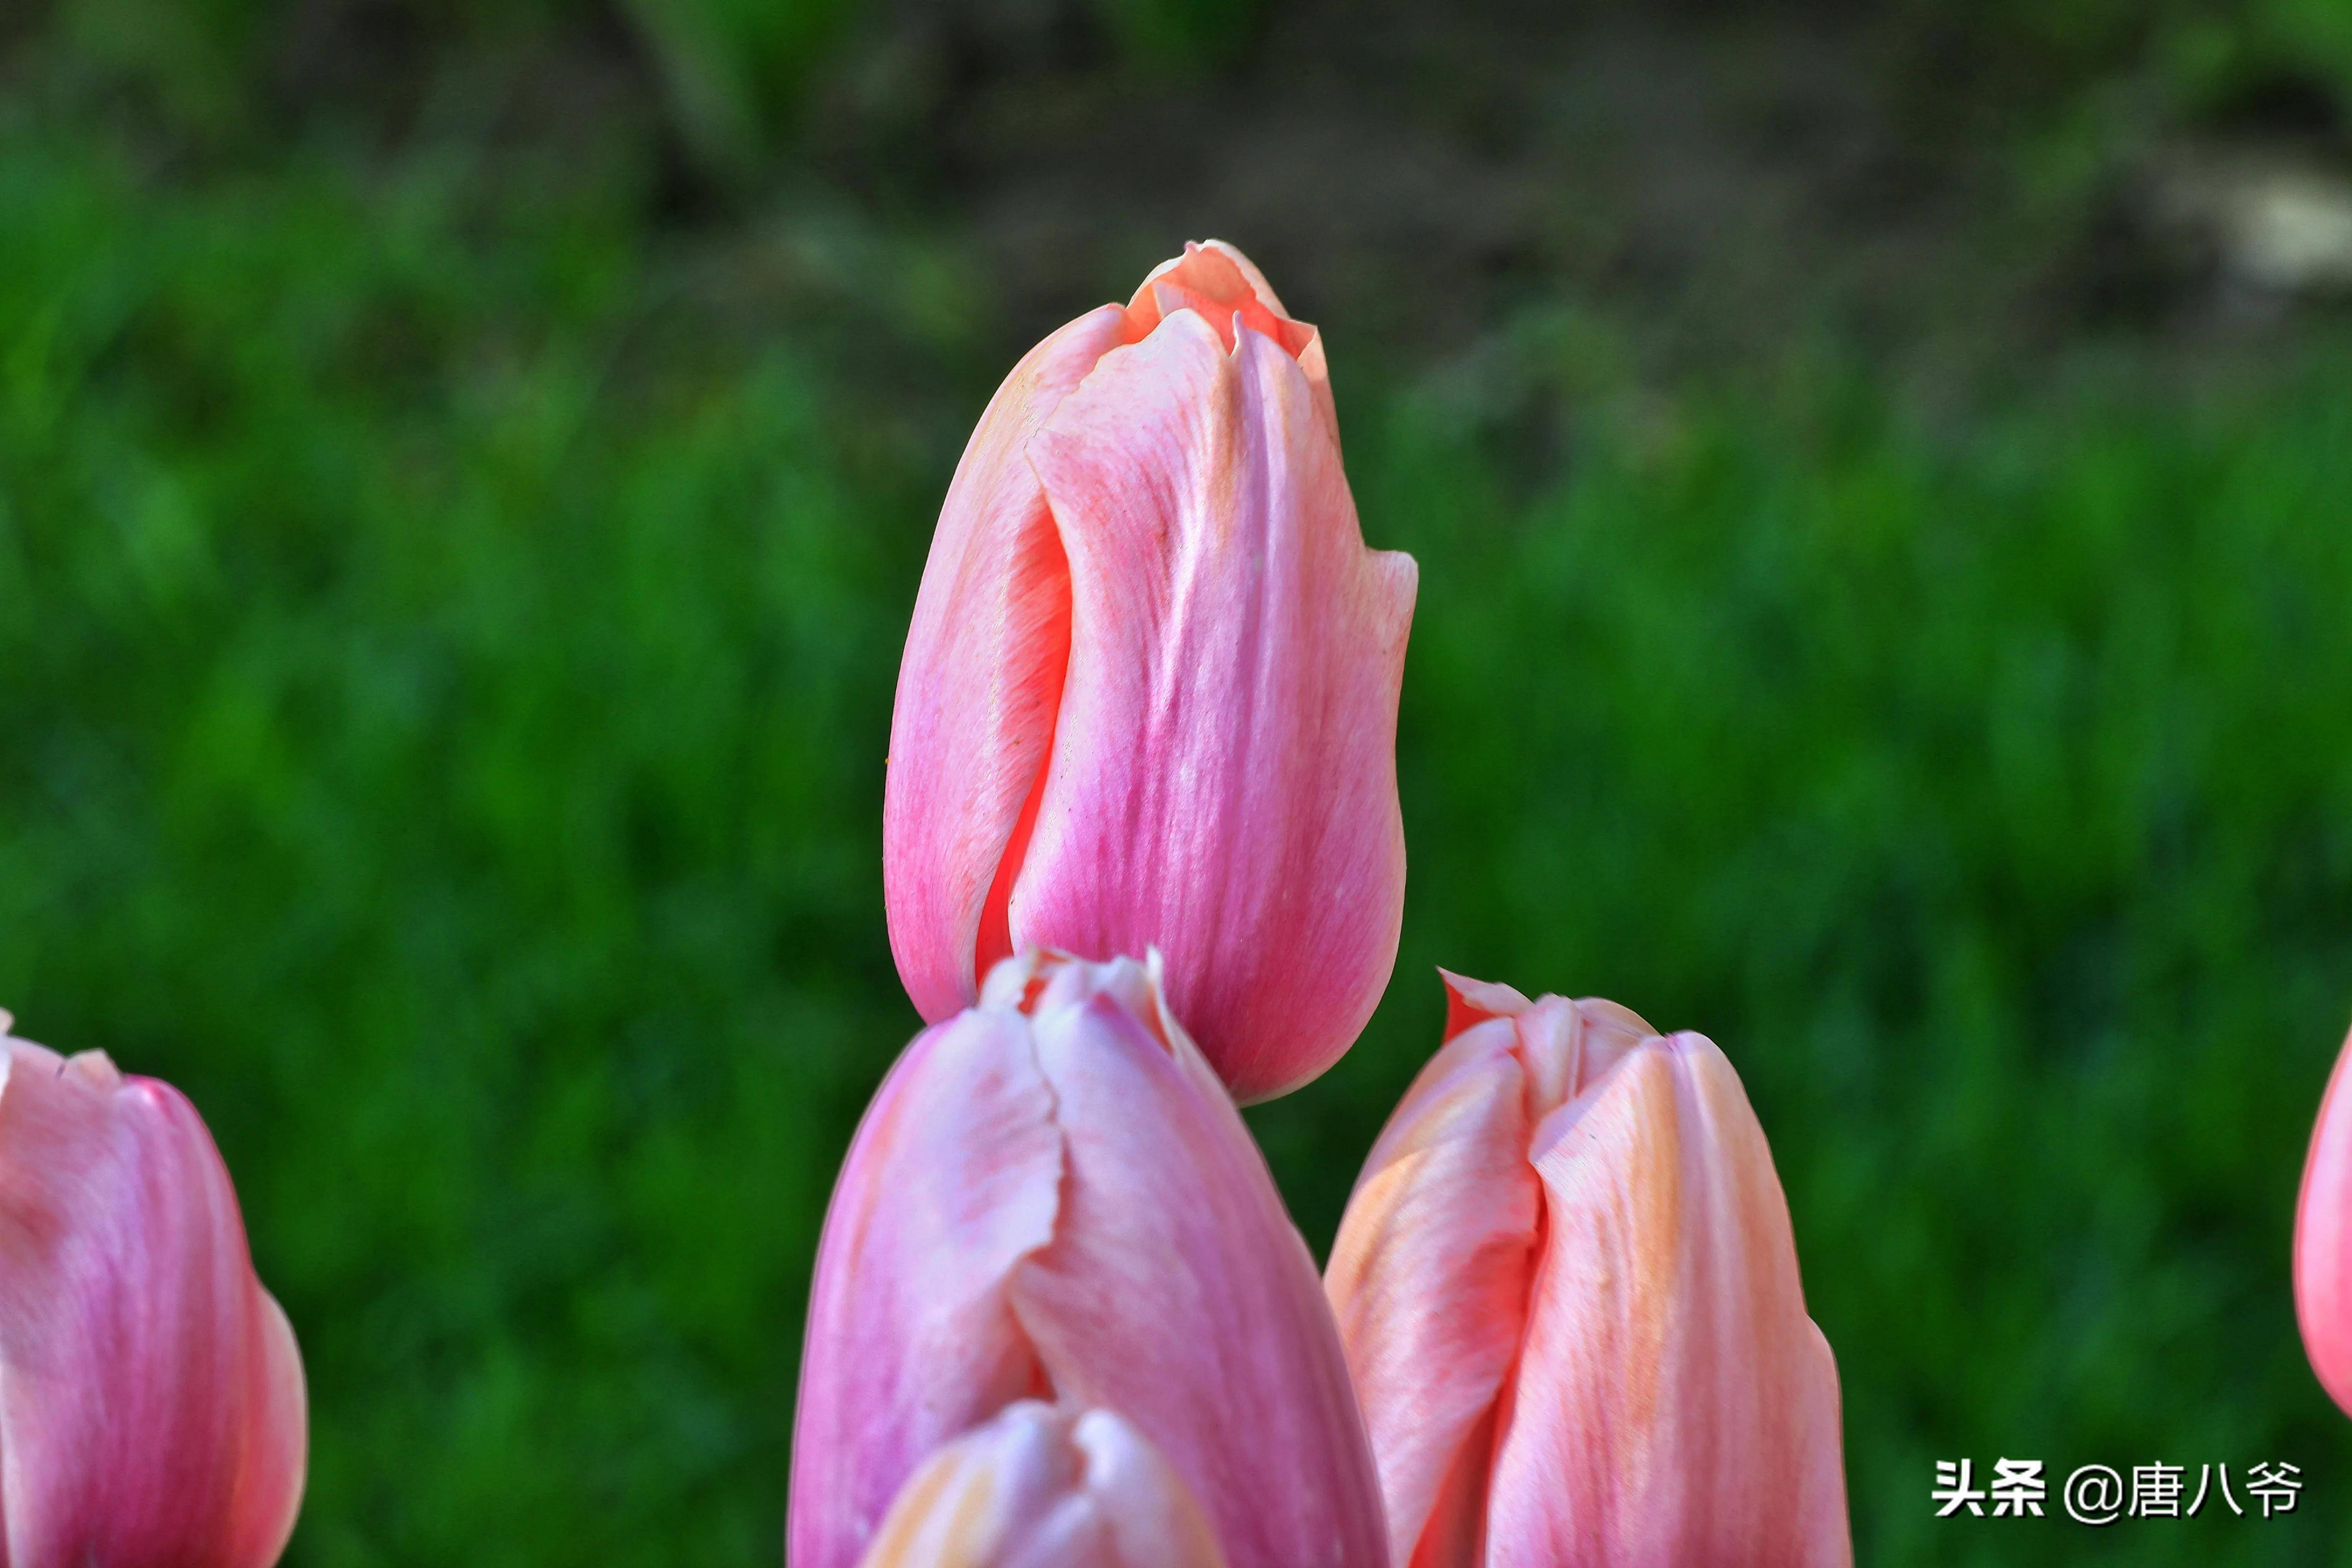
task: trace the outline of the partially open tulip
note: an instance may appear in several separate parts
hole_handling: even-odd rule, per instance
[[[2347,1038],[2330,1077],[2311,1140],[2300,1193],[2294,1235],[2294,1275],[2297,1314],[2307,1355],[2319,1381],[2340,1407],[2352,1414],[2352,1089],[2347,1089],[2347,1062],[2352,1062],[2352,1038]]]
[[[1153,963],[1088,963],[1031,953],[997,966],[979,1005],[922,1033],[896,1065],[867,1110],[838,1179],[820,1246],[803,1357],[788,1528],[791,1568],[853,1568],[915,1468],[944,1445],[1024,1397],[1115,1410],[1150,1442],[1203,1509],[1230,1568],[1377,1568],[1387,1561],[1377,1484],[1334,1323],[1307,1253],[1234,1104],[1166,1006]]]
[[[156,1079],[122,1076],[100,1051],[68,1058],[8,1035],[8,1016],[0,1012],[0,1568],[266,1568],[278,1558],[293,1525],[305,1473],[306,1409],[301,1366],[289,1321],[255,1277],[232,1184],[203,1121],[184,1097]]]
[[[1516,991],[1450,976],[1449,1038],[1409,1090],[1370,1156],[1343,1219],[1327,1278],[1383,1481],[1393,1559],[1412,1568],[1825,1568],[1850,1563],[1836,1374],[1829,1346],[1804,1310],[1788,1211],[1762,1132],[1730,1064],[1713,1044],[1693,1033],[1661,1037],[1632,1012],[1602,1000],[1528,1002]]]
[[[940,1451],[916,1471],[893,1502],[859,1568],[1225,1568],[1212,1529],[1183,1481],[1135,1427],[1108,1410],[1078,1411],[1023,1400]]]
[[[1022,360],[982,415],[947,495],[914,610],[897,694],[885,801],[885,881],[892,948],[913,1002],[934,1023],[971,1004],[992,964],[1033,944],[1100,960],[1156,946],[1165,954],[1171,1002],[1235,1095],[1245,1101],[1280,1093],[1318,1074],[1353,1042],[1386,985],[1399,935],[1405,861],[1393,759],[1396,711],[1417,573],[1410,556],[1366,549],[1344,475],[1322,347],[1315,329],[1288,319],[1265,280],[1240,253],[1213,240],[1156,269],[1126,308],[1108,304],[1062,328]]]

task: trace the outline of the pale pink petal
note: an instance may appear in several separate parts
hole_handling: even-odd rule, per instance
[[[1157,945],[1166,955],[1171,1004],[1238,1098],[1263,1099],[1314,1078],[1352,1043],[1386,985],[1400,929],[1405,858],[1394,773],[1395,713],[1416,577],[1410,557],[1364,548],[1333,438],[1302,366],[1273,341],[1244,326],[1231,354],[1198,312],[1183,310],[1133,345],[1110,351],[1035,434],[1028,447],[1069,563],[1073,638],[1052,760],[1009,910],[1010,940],[1100,958]]]
[[[793,1568],[851,1568],[908,1475],[940,1445],[1038,1386],[1037,1363],[1007,1303],[1007,1280],[1022,1258],[1054,1235],[1064,1167],[1051,1091],[1035,1067],[1025,1018],[1005,1007],[969,1011],[920,1035],[893,1068],[862,1122],[841,1173],[825,1222],[812,1290],[793,1447],[788,1557]]]
[[[950,485],[910,624],[895,707],[884,804],[884,879],[892,949],[909,995],[928,1021],[944,1019],[973,1000],[978,974],[1012,951],[1001,923],[1012,868],[1019,865],[1024,818],[1051,751],[1069,644],[1070,587],[1063,550],[1024,451],[1032,434],[1121,335],[1127,317],[1107,305],[1068,324],[1030,352],[1003,384],[982,415]]]
[[[1806,1315],[1785,1204],[1763,1135],[1727,1059],[1701,1037],[1680,1035],[1634,1048],[1536,1154],[1549,1209],[1525,1342],[1493,1463],[1486,1552],[1489,1568],[1840,1568],[1850,1563],[1835,1373],[1825,1342]]]
[[[1038,1061],[1054,1094],[1067,1161],[1061,1210],[1051,1244],[1028,1256],[1013,1277],[1013,1305],[1059,1398],[1118,1410],[1151,1441],[1209,1514],[1232,1568],[1375,1567],[1387,1562],[1378,1487],[1336,1330],[1305,1246],[1288,1220],[1264,1162],[1234,1108],[1181,1030],[1146,1025],[1103,987],[1075,1005],[1039,1005],[1034,1027]]]
[[[68,1058],[12,1037],[0,1041],[0,1568],[87,1563],[129,1568],[198,1563],[223,1568],[269,1568],[290,1534],[304,1478],[307,1421],[299,1354],[283,1315],[255,1277],[234,1189],[206,1129],[186,1099],[161,1081],[121,1076],[101,1052]]]
[[[860,1568],[1225,1568],[1208,1521],[1174,1471],[1134,1426],[1107,1410],[1076,1411],[1024,1400],[943,1448],[917,1471],[896,1500]]]
[[[1423,1561],[1415,1549],[1431,1536],[1456,1536],[1453,1549],[1425,1553],[1431,1563],[1469,1563],[1459,1540],[1482,1509],[1493,1410],[1518,1350],[1538,1229],[1538,1184],[1527,1155],[1530,1124],[1526,1083],[1509,1018],[1493,1018],[1455,1036],[1426,1067],[1383,1131],[1353,1192],[1333,1247],[1326,1282],[1366,1421],[1386,1504],[1391,1559],[1400,1564]],[[1457,1507],[1440,1509],[1450,1479]]]
[[[2352,1062],[2352,1038],[2348,1038],[2333,1070],[2314,1127],[2299,1197],[2294,1241],[2294,1276],[2297,1315],[2308,1359],[2318,1379],[2339,1407],[2352,1414],[2352,1089],[2347,1089],[2347,1062]]]

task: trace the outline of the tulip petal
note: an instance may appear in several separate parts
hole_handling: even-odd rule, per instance
[[[66,1058],[26,1041],[0,1039],[0,1568],[87,1563],[125,1568],[188,1563],[231,1568],[268,1568],[290,1534],[304,1479],[307,1416],[299,1357],[286,1317],[256,1279],[232,1184],[201,1118],[184,1096],[158,1080],[122,1077],[101,1052]]]
[[[1307,382],[1316,415],[1337,448],[1338,425],[1319,331],[1313,325],[1292,320],[1261,271],[1242,252],[1223,241],[1188,242],[1184,253],[1153,269],[1128,306],[1127,341],[1135,342],[1179,309],[1195,310],[1213,327],[1229,353],[1236,345],[1236,331],[1244,326],[1270,339],[1297,361]]]
[[[919,1468],[895,1501],[860,1568],[1225,1568],[1208,1521],[1174,1471],[1133,1426],[1108,1410],[1076,1411],[1023,1400],[940,1451]]]
[[[1122,334],[1126,314],[1107,305],[1066,325],[1026,355],[992,398],[973,433],[946,497],[910,625],[895,706],[885,797],[885,887],[893,953],[911,999],[926,1019],[937,1023],[970,1003],[980,973],[1012,951],[1001,923],[1023,831],[1050,753],[1069,646],[1070,587],[1061,543],[1024,452],[1031,435]]]
[[[1514,1017],[1527,1011],[1533,1005],[1523,994],[1506,984],[1479,982],[1440,967],[1438,972],[1447,993],[1448,1014],[1441,1039],[1449,1041],[1465,1030],[1488,1019]]]
[[[1012,1316],[1006,1285],[1020,1259],[1052,1237],[1064,1168],[1051,1090],[1036,1069],[1025,1020],[1007,1008],[969,1011],[920,1035],[890,1072],[862,1122],[837,1182],[818,1251],[802,1373],[791,1484],[790,1560],[794,1568],[850,1568],[905,1479],[929,1453],[1005,1405],[1035,1390],[1037,1361]]]
[[[1454,1037],[1424,1068],[1382,1133],[1348,1205],[1331,1255],[1326,1281],[1371,1441],[1386,1505],[1391,1561],[1411,1563],[1449,1484],[1474,1510],[1482,1504],[1492,1413],[1518,1349],[1538,1231],[1538,1184],[1527,1158],[1529,1127],[1526,1081],[1509,1020],[1496,1017]]]
[[[2299,1195],[2294,1243],[2294,1274],[2297,1316],[2307,1356],[2316,1376],[2338,1406],[2352,1415],[2352,1088],[2347,1088],[2347,1063],[2352,1063],[2352,1037],[2347,1038],[2331,1075],[2315,1125]]]
[[[1011,942],[1102,956],[1159,946],[1167,955],[1171,1004],[1238,1099],[1263,1099],[1312,1079],[1353,1043],[1388,981],[1401,925],[1405,853],[1393,772],[1395,714],[1417,572],[1410,557],[1364,548],[1331,430],[1318,414],[1307,374],[1279,344],[1244,325],[1231,354],[1198,311],[1178,311],[1139,342],[1109,352],[1044,423],[1028,447],[1069,563],[1072,644],[1053,755],[1008,913]]]
[[[1538,1149],[1535,1161],[1548,1198],[1547,1233],[1530,1300],[1528,1328],[1495,1456],[1485,1557],[1494,1568],[1555,1568],[1562,1563],[1637,1568],[1734,1562],[1760,1568],[1828,1568],[1849,1563],[1835,1370],[1825,1342],[1805,1313],[1787,1209],[1764,1138],[1729,1063],[1709,1041],[1687,1033],[1633,1049]]]
[[[1379,1564],[1387,1562],[1379,1489],[1336,1331],[1309,1257],[1238,1113],[1181,1029],[1163,1038],[1106,994],[1077,1006],[1041,1008],[1034,1027],[1038,1061],[1055,1099],[1068,1172],[1054,1240],[1024,1261],[1013,1282],[1013,1306],[1060,1397],[1120,1411],[1156,1446],[1209,1513],[1232,1568],[1295,1568],[1303,1564]]]

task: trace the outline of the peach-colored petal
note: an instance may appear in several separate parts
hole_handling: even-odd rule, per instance
[[[255,1277],[233,1186],[194,1106],[166,1083],[120,1074],[101,1052],[66,1058],[26,1041],[0,1037],[0,1568],[89,1563],[124,1568],[196,1563],[220,1568],[269,1568],[289,1537],[303,1485],[307,1417],[299,1358],[286,1318]]]
[[[1449,1039],[1415,1080],[1374,1148],[1343,1219],[1328,1276],[1387,1495],[1393,1557],[1410,1568],[1837,1568],[1849,1563],[1836,1373],[1826,1342],[1805,1314],[1787,1210],[1764,1139],[1727,1060],[1699,1036],[1660,1037],[1633,1012],[1600,999],[1539,998],[1443,972],[1450,993]]]
[[[1022,1258],[1052,1237],[1064,1168],[1051,1092],[1036,1068],[1024,1019],[1007,1008],[967,1012],[919,1036],[887,1079],[862,1122],[837,1182],[819,1248],[803,1352],[792,1473],[789,1557],[793,1568],[851,1568],[907,1476],[940,1446],[1037,1385],[1035,1356],[1010,1313],[1006,1282]]]
[[[1069,1171],[1054,1241],[1024,1260],[1013,1285],[1014,1307],[1059,1397],[1118,1410],[1156,1445],[1209,1513],[1233,1568],[1385,1563],[1379,1489],[1336,1331],[1309,1257],[1239,1115],[1181,1028],[1163,1035],[1100,991],[1079,1005],[1039,1008],[1034,1029],[1039,1063],[1055,1093]]]
[[[1218,240],[1198,244],[1189,242],[1184,254],[1163,264],[1148,276],[1128,306],[1127,340],[1137,342],[1177,310],[1194,310],[1215,330],[1228,353],[1234,347],[1236,323],[1271,339],[1296,360],[1318,336],[1313,326],[1289,319],[1262,275],[1240,252]]]
[[[1410,557],[1364,548],[1332,435],[1318,415],[1307,374],[1280,345],[1244,325],[1231,353],[1198,311],[1180,310],[1137,344],[1110,351],[1042,426],[1028,446],[1069,563],[1073,642],[1052,760],[1008,913],[1011,942],[1104,956],[1157,946],[1166,953],[1172,1005],[1238,1098],[1263,1099],[1312,1079],[1353,1042],[1389,978],[1401,922],[1405,856],[1394,776],[1394,719],[1417,573]]]
[[[1022,1400],[938,1452],[914,1474],[893,1504],[860,1568],[1225,1568],[1213,1531],[1181,1479],[1134,1426],[1109,1411],[1060,1408]]]
[[[1288,319],[1289,313],[1263,273],[1239,248],[1224,241],[1213,238],[1199,242],[1188,242],[1182,253],[1159,264],[1147,275],[1144,287],[1139,288],[1134,300],[1140,302],[1150,285],[1175,274],[1180,277],[1202,279],[1194,286],[1229,301],[1237,297],[1225,286],[1211,280],[1219,276],[1204,267],[1223,262],[1264,308],[1276,316]]]
[[[950,487],[917,599],[898,687],[885,795],[885,888],[893,952],[910,996],[925,1018],[937,1023],[969,1004],[988,964],[1010,952],[1001,924],[1006,885],[993,900],[994,929],[982,929],[1001,870],[1019,865],[1018,834],[1050,752],[1069,646],[1070,590],[1062,548],[1024,450],[1033,433],[1120,336],[1127,317],[1107,305],[1069,323],[1030,352],[1000,388],[979,422]]]
[[[1373,1447],[1386,1507],[1392,1562],[1413,1563],[1448,1481],[1481,1510],[1492,1412],[1518,1350],[1538,1226],[1538,1185],[1527,1156],[1529,1130],[1525,1078],[1509,1020],[1496,1017],[1454,1037],[1426,1068],[1381,1135],[1350,1200],[1332,1250],[1326,1281]]]
[[[1515,1017],[1533,1005],[1525,995],[1507,984],[1475,981],[1440,967],[1438,972],[1447,993],[1448,1014],[1441,1038],[1448,1041],[1462,1031],[1489,1019]]]
[[[1261,271],[1237,247],[1213,238],[1204,242],[1188,242],[1184,253],[1161,264],[1150,274],[1128,305],[1125,341],[1138,341],[1175,310],[1192,310],[1212,326],[1229,353],[1237,345],[1236,331],[1244,326],[1272,340],[1297,361],[1307,382],[1315,415],[1337,449],[1338,423],[1320,334],[1313,325],[1292,320]]]
[[[2330,1077],[2314,1128],[2299,1196],[2294,1242],[2294,1275],[2297,1316],[2308,1359],[2318,1379],[2339,1407],[2352,1414],[2352,1089],[2347,1089],[2347,1062],[2352,1062],[2352,1038],[2347,1038]]]
[[[1528,1331],[1494,1458],[1484,1561],[1493,1568],[1657,1568],[1737,1563],[1747,1568],[1832,1568],[1849,1563],[1835,1371],[1825,1342],[1806,1314],[1784,1199],[1763,1136],[1728,1061],[1705,1038],[1686,1034],[1648,1042],[1628,1054],[1535,1153],[1547,1200],[1547,1230],[1529,1304]]]

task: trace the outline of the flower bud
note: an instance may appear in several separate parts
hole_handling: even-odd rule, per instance
[[[1225,1568],[1210,1525],[1181,1479],[1134,1426],[1107,1410],[1056,1409],[1035,1401],[1020,1401],[944,1447],[917,1469],[894,1501],[858,1568]]]
[[[2308,1358],[2317,1378],[2340,1408],[2352,1415],[2352,1089],[2347,1089],[2347,1062],[2352,1062],[2352,1038],[2347,1038],[2331,1075],[2312,1134],[2299,1197],[2294,1239],[2294,1281],[2298,1321]]]
[[[307,1418],[301,1363],[289,1321],[255,1276],[231,1180],[199,1116],[179,1091],[152,1079],[122,1076],[101,1051],[66,1057],[8,1035],[8,1016],[0,1012],[0,1567],[268,1568],[278,1559],[294,1523],[304,1479]]]
[[[1423,1568],[1478,1564],[1631,1568],[1840,1568],[1850,1563],[1835,1367],[1826,1342],[1805,1312],[1787,1207],[1763,1134],[1727,1058],[1699,1035],[1658,1036],[1633,1013],[1605,1001],[1527,1000],[1515,991],[1452,977],[1451,1037],[1410,1089],[1370,1156],[1341,1223],[1327,1278],[1382,1479],[1393,1559]]]
[[[1115,1410],[1155,1447],[1203,1510],[1230,1568],[1378,1568],[1386,1562],[1378,1487],[1336,1331],[1311,1260],[1234,1104],[1164,1003],[1155,962],[1094,964],[1030,952],[992,971],[980,1005],[919,1035],[877,1092],[845,1160],[824,1225],[812,1291],[794,1440],[789,1533],[792,1568],[853,1568],[915,1468],[944,1445],[1024,1397]]]
[[[1101,959],[1156,947],[1165,954],[1170,999],[1234,1093],[1245,1101],[1280,1093],[1319,1074],[1354,1041],[1386,986],[1401,928],[1404,856],[1394,767],[1395,718],[1417,573],[1410,556],[1366,549],[1343,472],[1322,346],[1314,329],[1288,319],[1263,277],[1235,250],[1213,241],[1155,270],[1126,308],[1107,305],[1066,325],[1024,358],[982,415],[946,498],[913,615],[898,689],[885,798],[885,884],[893,952],[916,1007],[935,1023],[971,1005],[992,964],[1032,945]]]

